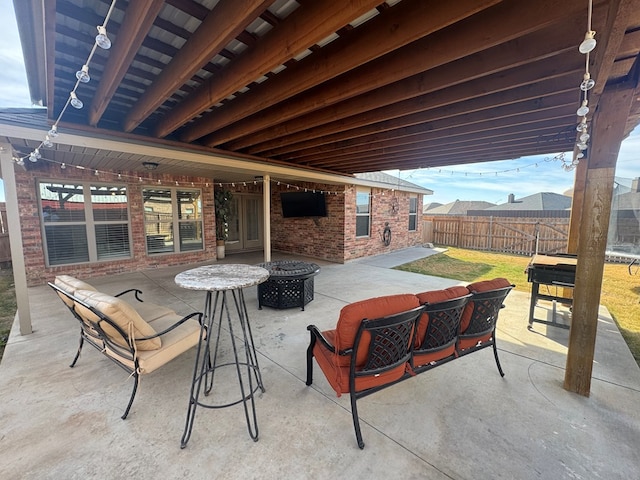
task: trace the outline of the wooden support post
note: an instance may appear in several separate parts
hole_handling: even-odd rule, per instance
[[[580,222],[575,288],[564,385],[564,389],[589,397],[593,364],[601,289],[616,162],[631,104],[633,100],[634,88],[624,84],[606,89],[599,101],[598,107],[592,123],[592,132],[591,147],[588,155],[583,207]]]
[[[573,190],[568,238],[567,247],[567,253],[576,254],[578,250],[580,223],[583,213],[585,189],[587,173],[587,161],[583,161],[578,164],[575,173],[574,186]]]
[[[31,312],[29,302],[23,244],[15,173],[12,158],[12,146],[7,143],[0,143],[0,167],[4,184],[7,213],[7,221],[9,228],[10,247],[17,306],[17,313],[21,335],[27,335],[32,333]]]

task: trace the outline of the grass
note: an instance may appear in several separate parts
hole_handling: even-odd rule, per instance
[[[0,272],[0,359],[2,358],[6,344],[8,340],[10,330],[14,320],[17,307],[16,303],[15,292],[13,281],[13,275],[11,270],[1,269]]]
[[[516,285],[516,290],[530,293],[530,285],[524,272],[531,258],[520,256],[454,248],[449,248],[446,252],[397,267],[400,270],[470,282],[501,277],[506,278]],[[626,264],[605,264],[600,303],[607,307],[617,324],[636,361],[640,366],[640,271],[630,275]]]

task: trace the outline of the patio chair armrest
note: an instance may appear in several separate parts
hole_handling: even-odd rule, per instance
[[[173,330],[195,316],[198,316],[198,322],[202,327],[202,312],[194,312],[184,317],[174,324],[162,331],[158,332],[154,335],[142,337],[136,337],[135,341],[140,341],[153,339],[161,336]]]
[[[128,289],[121,292],[113,296],[115,297],[119,297],[131,292],[134,292],[135,299],[139,302],[144,302],[140,297],[140,296],[143,292],[141,290],[134,288],[130,289]]]
[[[310,325],[306,328],[311,334],[314,340],[319,340],[323,345],[326,349],[333,353],[336,353],[336,348],[323,336],[321,331],[314,325]],[[350,348],[343,350],[337,352],[338,355],[345,356],[351,356],[353,349],[351,346]]]
[[[330,351],[335,353],[335,347],[324,337],[319,329],[314,325],[310,325],[306,328],[311,334],[312,338],[318,340],[322,343],[324,347]]]

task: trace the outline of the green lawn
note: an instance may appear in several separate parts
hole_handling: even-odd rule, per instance
[[[467,282],[503,277],[516,284],[516,290],[530,293],[530,285],[524,272],[531,257],[519,256],[453,248],[449,248],[446,252],[397,267],[401,270],[454,279]],[[640,366],[640,274],[630,275],[627,266],[622,264],[606,264],[604,271],[601,302],[609,310],[636,360]]]
[[[16,307],[15,291],[13,283],[13,276],[11,270],[0,270],[0,358],[1,360],[4,350],[15,315],[17,305]]]

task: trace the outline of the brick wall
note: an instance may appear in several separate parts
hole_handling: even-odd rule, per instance
[[[344,261],[344,228],[345,222],[344,193],[345,187],[312,183],[296,184],[302,189],[327,191],[332,193],[325,193],[327,216],[314,218],[282,218],[281,192],[293,191],[284,184],[279,186],[275,183],[272,187],[271,202],[271,231],[272,249],[280,251],[318,258],[340,263]]]
[[[284,185],[273,187],[272,196],[271,228],[272,244],[275,250],[320,258],[340,263],[360,257],[384,253],[420,244],[422,243],[422,223],[420,219],[422,215],[422,196],[418,194],[417,230],[409,233],[409,194],[382,189],[372,189],[371,236],[356,238],[356,189],[352,186],[337,186],[311,183],[301,184],[300,188],[313,189],[332,192],[326,195],[327,209],[327,217],[311,218],[282,218],[280,192],[292,190]],[[389,246],[385,246],[382,240],[382,234],[387,221],[392,233],[392,239]]]
[[[26,171],[16,167],[17,196],[19,204],[26,273],[29,285],[37,285],[51,280],[58,274],[67,274],[84,278],[199,262],[216,258],[215,237],[215,217],[213,213],[213,185],[209,179],[183,176],[176,177],[150,174],[145,172],[142,182],[132,180],[137,177],[135,172],[121,172],[122,178],[118,179],[118,174],[102,171],[97,177],[93,171],[69,167],[63,170],[58,165],[45,162],[37,162]],[[128,191],[129,210],[132,246],[132,258],[73,265],[46,267],[45,262],[44,247],[38,207],[37,183],[39,180],[60,182],[81,181],[94,181],[100,183],[126,184]],[[185,188],[192,188],[191,185],[202,190],[202,201],[204,233],[204,250],[174,254],[163,254],[147,256],[144,223],[142,192],[143,187],[156,185],[159,179],[164,186],[175,186],[176,181]]]
[[[417,200],[418,208],[415,231],[409,231],[409,193],[371,188],[371,216],[370,237],[356,237],[356,189],[352,187],[347,189],[345,196],[345,245],[344,260],[350,260],[362,257],[385,253],[421,244],[422,240],[422,224],[420,220],[422,216],[422,195],[418,195]],[[386,222],[391,230],[391,242],[387,247],[383,242],[382,237]]]
[[[216,256],[215,237],[215,221],[213,195],[214,182],[204,178],[181,176],[175,177],[145,172],[142,181],[137,181],[137,172],[121,172],[121,178],[114,172],[101,171],[97,177],[92,170],[69,167],[63,170],[59,165],[46,162],[39,162],[28,166],[28,170],[16,168],[16,177],[26,272],[29,285],[37,285],[53,279],[55,275],[63,273],[85,278],[214,260]],[[417,231],[408,232],[409,194],[382,189],[372,189],[371,236],[355,238],[355,210],[356,190],[354,186],[341,186],[312,183],[298,183],[298,187],[325,191],[327,216],[315,218],[283,218],[280,192],[292,190],[291,186],[273,183],[271,198],[271,237],[273,250],[318,258],[340,263],[356,258],[393,251],[421,243],[422,222],[417,220]],[[127,185],[132,243],[132,258],[52,267],[46,267],[38,204],[37,184],[39,180],[59,182],[86,181]],[[159,179],[162,185],[174,187],[176,182],[186,188],[198,188],[202,190],[202,199],[204,230],[204,250],[174,254],[146,255],[142,190],[146,186],[157,185]],[[230,189],[236,192],[261,193],[262,185],[250,183],[237,185]],[[392,232],[392,242],[386,247],[382,240],[382,233],[387,221]],[[418,195],[418,220],[422,215],[422,196]]]

